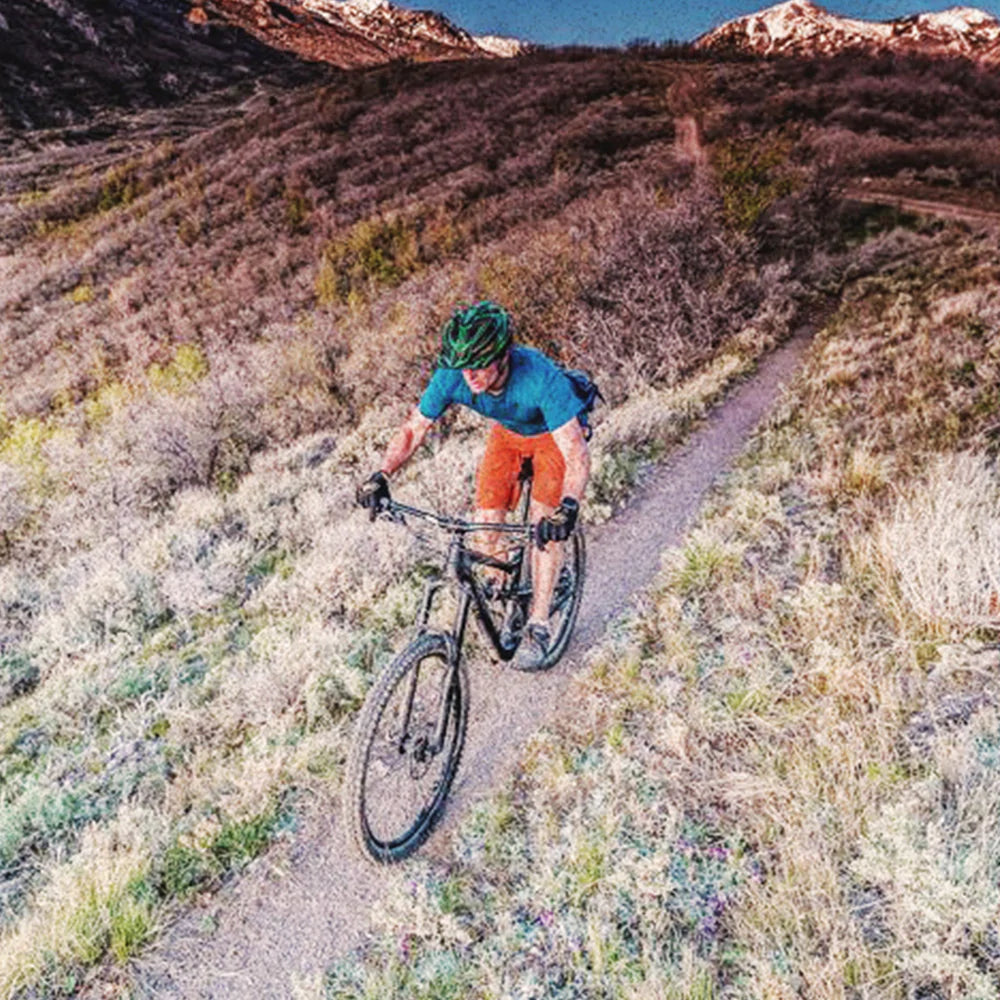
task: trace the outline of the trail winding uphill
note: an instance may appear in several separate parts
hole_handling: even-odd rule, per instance
[[[574,640],[563,662],[549,674],[523,675],[496,664],[473,664],[471,716],[465,754],[442,824],[422,851],[432,864],[447,863],[450,832],[473,803],[491,793],[511,772],[528,738],[560,712],[572,678],[609,627],[654,580],[664,551],[677,544],[711,488],[745,447],[756,425],[767,415],[798,366],[813,332],[806,327],[762,361],[756,374],[737,386],[689,440],[655,470],[616,518],[588,532],[589,575]],[[274,1000],[319,994],[323,973],[336,958],[363,942],[382,900],[408,881],[407,865],[380,870],[358,856],[331,803],[316,803],[294,838],[274,849],[211,903],[211,910],[192,912],[170,931],[136,971],[140,995],[165,999]],[[708,171],[708,160],[695,117],[680,106],[675,141],[700,176]],[[911,204],[897,198],[903,209],[949,215],[955,207],[927,202]],[[870,198],[893,203],[885,194]]]
[[[528,738],[561,710],[570,680],[609,626],[654,579],[664,550],[678,543],[710,487],[745,446],[756,425],[767,414],[798,365],[812,332],[804,329],[762,361],[757,374],[736,387],[729,397],[670,459],[658,467],[617,518],[589,532],[589,576],[574,640],[564,661],[550,673],[525,676],[496,664],[474,664],[472,705],[466,751],[443,824],[423,850],[432,860],[447,855],[449,829],[509,773]],[[395,884],[407,881],[406,865],[380,870],[357,856],[336,816],[319,809],[307,819],[290,847],[263,858],[247,876],[223,893],[210,914],[194,913],[172,931],[139,969],[140,988],[150,997],[277,1000],[295,996],[298,989],[316,987],[329,963],[363,941],[374,910]]]
[[[693,165],[696,171],[700,173],[706,170],[708,166],[708,157],[700,138],[699,126],[695,117],[691,115],[686,115],[677,120],[676,143],[681,152]]]

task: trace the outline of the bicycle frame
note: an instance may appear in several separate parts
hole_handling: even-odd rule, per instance
[[[457,665],[459,651],[463,642],[470,612],[473,608],[492,647],[500,659],[509,660],[514,654],[515,649],[504,644],[501,633],[488,606],[486,593],[472,570],[477,565],[496,569],[508,575],[511,581],[510,599],[527,596],[531,589],[529,548],[532,536],[531,526],[525,523],[495,524],[464,522],[390,501],[387,513],[401,520],[403,515],[416,516],[435,523],[450,534],[447,558],[442,575],[426,584],[417,623],[417,635],[427,630],[436,594],[452,582],[458,589],[458,604],[451,629],[446,634],[452,660]],[[478,532],[495,532],[524,535],[524,542],[518,546],[511,559],[505,560],[467,548],[465,536]]]
[[[362,707],[345,777],[348,788],[347,813],[355,843],[378,862],[402,861],[425,841],[442,810],[458,766],[469,720],[469,682],[461,651],[471,613],[475,615],[490,646],[502,660],[512,659],[531,609],[534,532],[527,517],[530,509],[530,465],[522,468],[522,493],[517,520],[512,523],[472,523],[404,505],[387,498],[372,512],[403,523],[411,516],[426,520],[448,535],[445,560],[425,586],[413,638],[376,680]],[[562,655],[575,620],[585,565],[583,536],[573,539],[570,569],[561,568],[549,613],[560,612],[549,667]],[[438,595],[447,586],[456,603],[432,620]],[[486,535],[483,552],[470,547],[470,534]],[[485,575],[499,578],[495,590]],[[498,540],[504,535],[514,536],[501,545]]]
[[[530,594],[530,558],[527,564],[527,580],[521,571],[532,536],[532,528],[526,523],[503,524],[469,523],[391,501],[382,513],[402,523],[408,515],[432,521],[451,535],[443,574],[425,585],[416,631],[417,636],[427,631],[435,595],[450,583],[458,588],[458,604],[450,631],[440,633],[445,640],[448,651],[448,678],[442,689],[433,742],[418,749],[413,759],[421,764],[426,754],[433,756],[441,751],[447,736],[447,729],[459,681],[460,654],[470,613],[474,609],[494,650],[502,660],[511,660],[517,645],[506,646],[487,604],[487,598],[473,571],[473,566],[484,565],[507,573],[512,581],[511,599]],[[510,560],[504,560],[468,548],[465,542],[466,535],[485,531],[524,535],[524,540]],[[417,679],[415,675],[408,692],[401,733],[400,752],[406,749]]]

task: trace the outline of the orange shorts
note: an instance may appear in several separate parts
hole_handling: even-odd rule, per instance
[[[532,459],[534,473],[532,491],[533,497],[548,506],[557,507],[561,501],[565,471],[565,460],[551,433],[528,436],[518,435],[495,422],[488,437],[485,453],[477,473],[476,488],[476,508],[482,510],[512,510],[516,505],[520,494],[519,474],[523,459],[528,457]]]

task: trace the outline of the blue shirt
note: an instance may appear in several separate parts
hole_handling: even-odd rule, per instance
[[[488,392],[473,394],[459,369],[437,368],[419,402],[419,410],[424,417],[436,421],[452,403],[468,407],[519,435],[532,436],[555,430],[580,414],[583,405],[563,371],[549,358],[533,348],[515,345],[510,352],[510,375],[502,390],[495,395]]]

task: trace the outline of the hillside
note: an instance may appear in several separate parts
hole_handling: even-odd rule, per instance
[[[416,11],[387,4],[347,4],[324,0],[255,3],[242,0],[210,0],[206,3],[172,0],[7,0],[0,16],[0,148],[22,137],[23,131],[82,125],[83,134],[68,132],[71,143],[109,131],[109,118],[120,128],[128,112],[150,108],[167,108],[241,83],[250,91],[271,75],[287,83],[321,78],[328,67],[355,68],[393,62],[505,57],[518,54],[525,47],[515,39],[477,38],[432,11]]]
[[[798,407],[778,416],[770,456],[751,468],[717,538],[695,534],[664,594],[593,678],[612,725],[538,751],[542,775],[576,761],[567,778],[512,790],[510,817],[486,811],[460,854],[451,932],[485,940],[461,899],[470,885],[498,902],[479,913],[520,935],[521,886],[554,904],[541,924],[586,956],[523,966],[524,982],[598,983],[608,996],[673,974],[629,928],[647,897],[608,878],[642,878],[645,846],[692,885],[688,898],[659,889],[691,987],[727,988],[739,978],[728,962],[730,899],[785,870],[787,840],[740,809],[738,791],[712,799],[727,766],[749,775],[761,763],[743,725],[796,734],[795,719],[746,717],[771,705],[769,689],[789,690],[790,710],[870,711],[867,700],[825,701],[854,682],[825,659],[817,637],[859,638],[868,664],[904,650],[906,710],[877,716],[877,805],[897,790],[904,822],[910,778],[933,779],[937,758],[900,772],[888,746],[914,713],[930,669],[966,639],[992,637],[990,593],[967,611],[891,610],[901,572],[891,561],[875,584],[852,564],[847,539],[887,519],[891,493],[934,473],[931,455],[972,448],[989,455],[997,412],[995,239],[838,202],[843,184],[864,176],[904,179],[985,199],[996,197],[996,80],[963,64],[871,60],[758,67],[677,62],[656,52],[546,52],[508,61],[391,67],[295,83],[275,77],[256,90],[143,113],[75,144],[33,132],[0,170],[0,992],[20,997],[129,992],[128,968],[178,915],[207,902],[275,842],[293,843],[305,812],[334,808],[351,721],[373,676],[408,629],[422,576],[413,542],[375,532],[350,508],[354,488],[428,374],[438,326],[457,300],[492,295],[513,308],[525,339],[597,374],[608,398],[597,436],[588,518],[606,519],[690,422],[814,306],[841,303]],[[639,821],[647,792],[673,803],[704,777],[703,798],[667,810],[667,826],[606,829],[637,848],[627,855],[569,837],[575,855],[541,867],[505,833],[528,828],[523,804],[606,771],[622,777],[623,816]],[[451,511],[465,506],[481,435],[469,420],[447,422],[402,487]],[[681,698],[694,742],[713,751],[676,775],[642,749],[659,695]],[[330,995],[378,994],[379,975],[410,975],[378,953],[330,973]],[[630,967],[576,947],[589,920],[599,929],[612,919]],[[677,118],[695,113],[707,144],[706,171],[676,141]],[[969,945],[942,943],[941,955],[989,963],[987,929],[977,922]],[[518,851],[545,871],[580,872],[578,886],[537,885],[521,870]],[[862,851],[860,820],[829,848],[829,872]],[[493,972],[454,953],[477,980],[455,978],[452,996],[480,995]],[[709,941],[699,939],[703,881],[722,901]],[[802,830],[826,808],[793,786],[774,793],[801,803]],[[858,876],[856,892],[892,892],[883,870]],[[435,932],[408,945],[422,956],[442,953]],[[807,935],[786,946],[794,967],[813,945]],[[843,719],[832,715],[817,732],[834,743]],[[864,612],[867,585],[880,595],[877,620]],[[783,972],[756,969],[747,995]],[[636,754],[609,764],[603,744]],[[866,953],[861,982],[886,956]],[[538,820],[557,826],[568,799]]]
[[[297,61],[223,23],[199,26],[186,19],[190,6],[183,0],[76,0],[72,3],[5,0],[0,23],[0,149],[24,130],[70,125],[96,126],[92,119],[142,108],[170,106],[241,82],[250,83],[271,72],[307,76]]]
[[[706,118],[705,129],[708,142],[723,149],[734,132],[745,137],[754,134],[771,139],[756,144],[761,169],[769,157],[822,165],[828,182],[839,188],[866,186],[881,192],[994,210],[1000,209],[1000,188],[994,175],[1000,140],[996,123],[1000,112],[1000,74],[966,60],[941,60],[925,55],[895,56],[845,52],[826,59],[723,64],[714,79],[722,108]],[[755,164],[732,163],[734,170],[749,170],[750,196],[757,186],[752,175]]]

